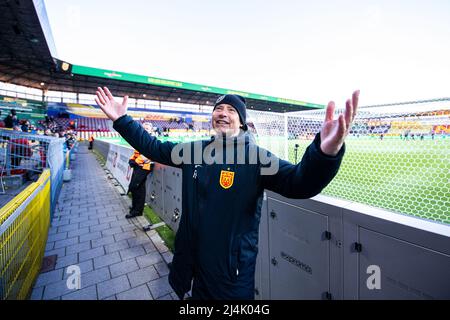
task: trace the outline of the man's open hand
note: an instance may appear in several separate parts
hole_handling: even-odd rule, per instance
[[[329,101],[326,111],[326,115],[321,132],[321,143],[320,147],[323,153],[327,155],[334,156],[339,152],[350,129],[354,118],[355,118],[357,110],[359,97],[359,89],[353,93],[352,98],[346,101],[346,109],[344,114],[339,115],[338,119],[334,120],[335,101]]]
[[[96,94],[95,100],[102,110],[107,116],[107,117],[113,121],[126,114],[127,110],[127,104],[128,96],[125,96],[122,101],[122,103],[116,102],[114,98],[107,87],[102,88],[98,87]]]

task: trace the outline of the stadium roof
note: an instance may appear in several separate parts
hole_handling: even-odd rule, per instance
[[[240,94],[246,98],[248,107],[253,109],[277,112],[290,112],[325,108],[322,105],[228,89],[214,87],[121,72],[114,70],[107,70],[75,65],[58,60],[55,47],[51,33],[43,0],[35,0],[31,1],[17,0],[17,1],[0,1],[0,81],[36,88],[57,91],[93,94],[98,86],[108,86],[117,96],[128,95],[132,98],[143,99],[145,93],[145,99],[207,105],[212,105],[219,95],[229,93]]]

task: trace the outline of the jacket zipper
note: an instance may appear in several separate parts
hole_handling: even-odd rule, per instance
[[[195,194],[193,206],[193,215],[194,225],[198,227],[199,222],[199,218],[198,205],[199,196],[198,185],[198,181],[197,176],[198,178],[198,172],[197,168],[202,166],[200,165],[195,165],[194,170],[193,176],[195,187],[194,185]],[[198,231],[195,227],[193,237],[194,249],[197,245],[197,240],[198,242],[197,233]]]
[[[197,178],[197,168],[202,166],[200,165],[195,165],[194,169],[193,178],[194,179],[196,180]]]

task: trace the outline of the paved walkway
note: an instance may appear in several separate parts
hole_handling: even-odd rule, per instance
[[[81,145],[72,169],[72,180],[63,185],[48,238],[45,256],[57,255],[55,270],[39,274],[30,299],[88,299],[92,300],[103,299],[177,299],[167,281],[168,269],[167,264],[173,257],[155,230],[146,233],[124,217],[128,210],[129,198],[121,195],[108,179],[101,166],[85,145]],[[78,265],[81,270],[81,290],[67,289],[67,266]]]

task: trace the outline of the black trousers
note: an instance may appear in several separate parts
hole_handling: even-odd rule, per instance
[[[130,213],[134,215],[142,215],[144,207],[145,204],[146,188],[145,186],[147,177],[150,171],[142,169],[142,168],[137,166],[133,170],[133,172],[129,186],[128,192],[132,192],[132,207]]]

